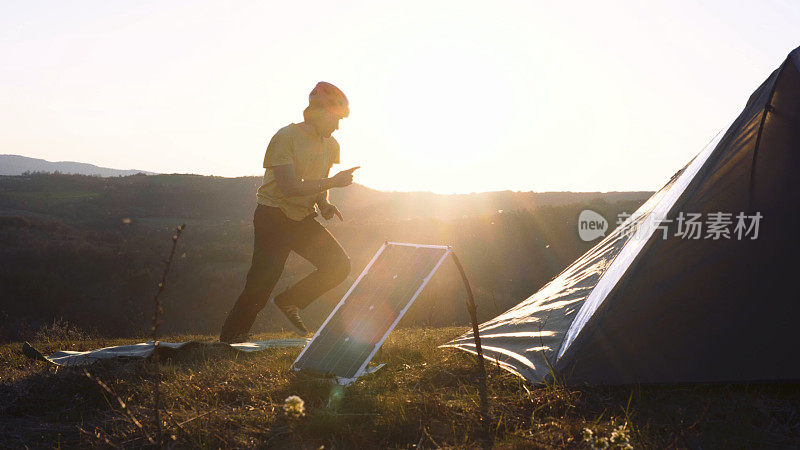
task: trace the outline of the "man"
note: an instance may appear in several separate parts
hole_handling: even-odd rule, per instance
[[[254,251],[245,287],[226,319],[221,332],[220,341],[230,343],[245,341],[258,313],[264,308],[274,287],[281,275],[290,251],[294,251],[314,265],[316,270],[273,299],[275,305],[302,334],[309,334],[298,312],[320,295],[341,283],[350,272],[350,259],[335,238],[316,220],[315,204],[325,220],[330,220],[335,216],[342,220],[341,212],[328,201],[327,191],[331,188],[348,186],[352,183],[354,167],[328,178],[331,166],[339,162],[339,143],[330,135],[338,128],[339,120],[349,115],[348,100],[342,91],[330,83],[319,82],[309,95],[309,106],[303,111],[304,121],[298,124],[293,123],[279,130],[271,140],[267,148],[263,164],[265,171],[263,182],[257,193],[257,206],[254,216]]]

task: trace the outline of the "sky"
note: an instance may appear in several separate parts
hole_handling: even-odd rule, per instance
[[[280,127],[301,121],[310,90],[321,79],[338,85],[350,99],[351,114],[334,134],[342,149],[340,170],[359,165],[355,182],[380,190],[464,193],[498,190],[551,191],[655,190],[737,116],[752,92],[800,43],[800,3],[795,0],[734,1],[436,1],[168,1],[0,1],[0,152],[58,161],[82,161],[106,167],[233,177],[264,174],[261,166],[267,142]]]

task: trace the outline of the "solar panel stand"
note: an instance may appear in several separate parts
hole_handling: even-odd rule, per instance
[[[488,425],[488,407],[487,380],[477,318],[477,307],[474,300],[474,296],[466,274],[455,252],[451,250],[450,254],[461,276],[465,286],[467,296],[466,300],[467,306],[471,321],[476,349],[476,356],[480,379],[479,391],[481,404],[481,419],[485,425]]]

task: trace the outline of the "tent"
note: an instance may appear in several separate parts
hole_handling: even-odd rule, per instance
[[[800,46],[757,88],[738,117],[629,218],[537,292],[513,308],[480,326],[484,358],[535,383],[556,378],[572,384],[602,384],[800,380],[800,351],[796,349],[800,299],[800,289],[793,284],[798,277],[800,237],[800,111]],[[471,332],[446,345],[474,353]]]

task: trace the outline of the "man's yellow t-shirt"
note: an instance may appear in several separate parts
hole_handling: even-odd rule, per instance
[[[287,217],[297,222],[314,213],[314,207],[318,194],[292,197],[287,197],[278,189],[273,168],[280,165],[293,165],[296,176],[304,180],[315,180],[327,177],[332,165],[339,163],[340,148],[338,142],[332,137],[324,137],[305,131],[302,126],[293,123],[277,131],[271,140],[267,148],[263,164],[265,171],[263,182],[257,193],[257,203],[264,205],[280,208]]]

